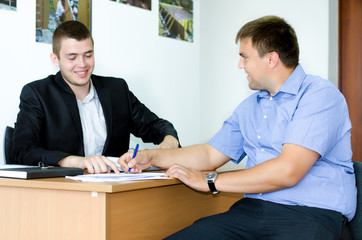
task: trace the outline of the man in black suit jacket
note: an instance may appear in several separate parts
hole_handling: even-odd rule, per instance
[[[81,23],[77,21],[68,21],[58,26],[53,35],[53,52],[50,59],[60,70],[57,74],[25,85],[20,96],[20,109],[15,126],[11,156],[11,161],[16,163],[36,165],[40,162],[51,165],[59,165],[65,167],[79,167],[85,169],[90,173],[110,172],[107,165],[118,173],[116,165],[104,156],[113,156],[118,157],[128,151],[130,132],[144,141],[159,144],[159,148],[177,148],[179,144],[176,130],[171,123],[158,117],[134,96],[123,79],[93,75],[94,63],[93,39],[87,28]]]

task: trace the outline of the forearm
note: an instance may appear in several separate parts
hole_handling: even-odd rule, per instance
[[[174,136],[170,135],[166,135],[164,138],[164,140],[159,144],[157,148],[166,149],[172,149],[179,148],[179,142]]]
[[[36,165],[40,162],[47,165],[58,165],[59,160],[70,155],[67,152],[46,149],[41,143],[43,141],[41,137],[38,133],[40,132],[39,128],[34,125],[28,124],[24,124],[24,121],[17,121],[16,127],[14,131],[12,147],[11,154],[11,158],[14,162],[27,165]]]
[[[168,168],[175,164],[178,164],[200,170],[213,170],[223,164],[227,161],[227,157],[218,152],[214,149],[208,144],[200,144],[186,147],[178,149],[166,150],[160,149],[162,150],[150,150],[149,158],[152,165],[167,169]]]
[[[280,165],[275,162],[279,159],[273,159],[249,169],[219,174],[215,181],[215,185],[216,189],[222,192],[245,193],[262,193],[276,191],[285,188],[290,187],[294,184],[289,177],[288,169],[282,169]],[[189,186],[197,190],[208,192],[209,188],[205,180],[206,174],[203,172],[196,170],[192,167],[185,166],[185,164],[174,164],[166,171],[166,176],[177,178]]]
[[[28,165],[38,165],[39,162],[42,162],[44,164],[53,166],[58,165],[59,160],[69,155],[69,154],[63,152],[57,151],[53,151],[47,150],[43,148],[31,146],[19,146],[17,142],[17,146],[13,147],[11,153],[11,161],[13,161],[16,163]]]
[[[275,164],[277,160],[272,159],[249,169],[219,174],[215,182],[216,189],[223,192],[248,193],[252,194],[255,193],[263,193],[275,191],[293,186],[294,182],[290,179],[289,174],[287,169],[283,169],[279,164]]]
[[[274,191],[295,186],[308,172],[321,155],[311,150],[292,144],[284,144],[282,152],[279,156],[270,160],[264,162],[249,169],[236,172],[221,174],[220,175],[215,182],[217,189],[221,191],[247,193],[262,193]]]
[[[80,165],[80,161],[79,161],[81,157],[71,155],[69,156],[68,156],[62,159],[58,162],[58,165],[62,167],[81,167]]]
[[[39,128],[34,125],[24,123],[24,121],[18,121],[14,130],[13,140],[11,154],[11,160],[14,162],[27,165],[38,165],[39,162],[49,165],[57,165],[59,160],[69,155],[68,153],[61,151],[49,150],[44,147],[41,143],[43,141],[38,133],[40,132]]]

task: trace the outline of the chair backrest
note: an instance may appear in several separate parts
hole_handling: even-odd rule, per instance
[[[356,213],[353,219],[349,223],[349,227],[354,240],[358,240],[362,239],[362,162],[353,161],[354,167],[354,169],[356,178],[357,196],[357,208]]]
[[[6,164],[10,164],[10,153],[12,145],[13,138],[13,134],[14,128],[7,126],[5,132],[4,146],[5,158]]]

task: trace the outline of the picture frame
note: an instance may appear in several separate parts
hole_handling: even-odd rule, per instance
[[[74,20],[79,21],[86,25],[91,32],[91,16],[92,0],[36,0],[36,42],[48,43],[52,43],[52,36],[54,31],[59,24],[65,21]]]

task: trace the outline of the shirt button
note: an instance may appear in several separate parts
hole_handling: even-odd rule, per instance
[[[264,119],[268,118],[267,117],[267,115],[264,115]]]
[[[259,193],[260,196],[262,196],[262,193]]]
[[[260,139],[262,137],[258,136],[257,135],[257,139]]]
[[[264,152],[264,149],[261,149],[261,152]]]
[[[273,97],[270,97],[270,100],[273,100]]]

